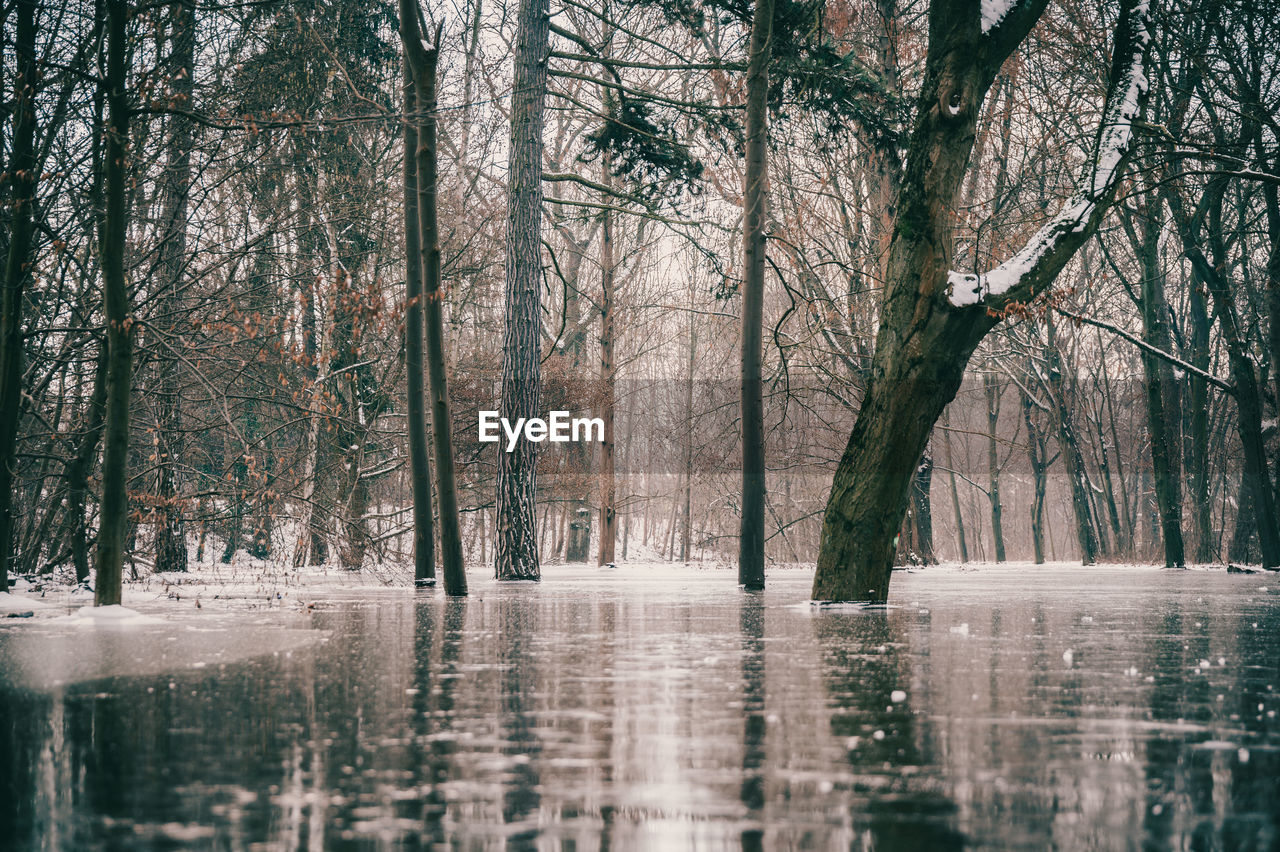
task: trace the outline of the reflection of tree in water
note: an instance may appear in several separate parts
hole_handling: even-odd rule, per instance
[[[909,701],[893,702],[893,691],[909,689],[905,629],[901,616],[891,611],[869,611],[851,615],[830,613],[819,616],[814,629],[823,648],[823,672],[831,711],[831,733],[845,740],[854,777],[852,822],[862,845],[875,849],[948,850],[964,848],[964,837],[954,828],[956,805],[940,792],[927,774],[903,773],[903,767],[926,766],[932,762],[926,740],[916,728]]]
[[[743,852],[752,852],[763,849],[763,830],[758,826],[764,815],[765,796],[763,767],[766,760],[765,740],[767,725],[765,710],[765,678],[764,607],[761,593],[744,592],[740,602],[739,621],[743,644],[742,667],[744,716],[741,801],[746,807],[751,825],[742,831],[741,840]]]
[[[1280,751],[1270,744],[1280,729],[1266,708],[1275,711],[1280,701],[1274,690],[1278,666],[1275,642],[1249,642],[1249,636],[1272,637],[1280,634],[1280,616],[1273,607],[1256,612],[1232,613],[1224,635],[1243,639],[1234,645],[1231,683],[1221,683],[1209,626],[1222,617],[1211,610],[1188,616],[1178,602],[1171,602],[1160,617],[1153,634],[1151,669],[1154,682],[1149,692],[1149,718],[1181,727],[1192,721],[1209,727],[1185,733],[1156,731],[1146,743],[1144,829],[1144,848],[1243,849],[1280,849],[1280,820],[1275,803],[1280,800]],[[1221,727],[1232,730],[1228,740],[1210,730]],[[1207,658],[1211,664],[1208,670],[1196,671],[1198,662]],[[1249,748],[1260,740],[1268,745]],[[1249,734],[1234,733],[1241,727]]]
[[[420,601],[415,608],[411,742],[408,752],[414,780],[425,792],[421,800],[404,803],[417,811],[403,814],[421,820],[424,826],[423,834],[406,837],[407,849],[424,849],[445,841],[444,818],[448,805],[441,790],[450,773],[450,757],[454,749],[453,740],[447,736],[452,727],[452,709],[457,659],[461,644],[462,623],[465,617],[465,599],[445,598],[444,627],[437,636],[436,602],[429,599]],[[440,646],[438,655],[435,647],[438,641]],[[433,687],[438,678],[439,687]]]
[[[534,615],[535,601],[504,599],[499,604],[498,656],[500,665],[501,723],[500,737],[506,744],[507,754],[521,758],[511,767],[511,779],[506,782],[503,800],[503,821],[509,825],[520,822],[538,811],[540,805],[539,778],[536,766],[541,749],[529,705],[536,690],[534,661],[528,643],[537,633]],[[535,820],[533,825],[508,837],[508,850],[535,849],[538,830]]]

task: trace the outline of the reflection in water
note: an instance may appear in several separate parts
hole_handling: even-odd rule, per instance
[[[949,850],[963,848],[962,838],[953,827],[956,806],[943,792],[940,780],[920,771],[933,761],[927,745],[929,722],[919,731],[909,701],[910,672],[904,650],[907,646],[905,616],[899,611],[874,609],[851,618],[843,615],[819,615],[816,630],[823,650],[824,676],[832,709],[830,729],[845,746],[853,773],[851,781],[851,817],[860,848]]]
[[[935,569],[902,577],[889,610],[810,611],[805,575],[780,573],[765,594],[743,594],[720,571],[634,576],[552,568],[541,586],[480,584],[470,600],[406,592],[330,602],[304,618],[319,642],[255,626],[255,656],[207,651],[243,646],[245,631],[231,620],[163,625],[106,643],[32,624],[0,627],[0,838],[14,849],[641,849],[1278,848],[1276,801],[1280,799],[1280,601],[1259,578],[1127,570],[956,573]],[[33,651],[108,658],[90,667],[54,659],[59,682],[40,677]],[[171,648],[161,665],[138,649]]]
[[[740,603],[739,624],[742,637],[743,727],[741,800],[746,807],[751,826],[742,830],[741,843],[744,852],[752,852],[763,849],[764,832],[760,824],[765,804],[765,766],[766,760],[765,737],[767,728],[765,678],[764,607],[761,594],[754,592],[744,592]]]

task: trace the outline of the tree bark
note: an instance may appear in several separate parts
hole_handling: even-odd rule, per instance
[[[414,79],[418,116],[417,139],[417,172],[420,266],[425,276],[423,294],[426,325],[426,366],[431,399],[432,431],[439,512],[439,530],[445,591],[449,596],[465,596],[467,591],[452,439],[452,420],[444,342],[443,303],[445,292],[441,285],[441,259],[437,202],[438,170],[436,74],[442,24],[435,34],[435,47],[427,49],[417,26],[404,39]],[[411,0],[401,0],[402,26],[409,27],[416,19],[407,15]],[[537,292],[535,288],[533,310],[535,343],[537,339]],[[535,252],[534,260],[541,256]]]
[[[1052,395],[1051,406],[1052,423],[1057,433],[1060,455],[1064,463],[1070,488],[1078,542],[1082,564],[1091,565],[1096,563],[1100,547],[1093,517],[1087,473],[1076,432],[1073,414],[1069,403],[1061,361],[1061,353],[1056,340],[1055,326],[1050,315],[1046,322],[1048,330],[1047,357],[1049,366],[1048,385]]]
[[[413,508],[413,552],[415,585],[419,587],[433,586],[436,580],[430,462],[425,389],[423,292],[418,201],[417,156],[418,141],[415,86],[409,53],[410,35],[403,35],[405,57],[404,64],[403,193],[406,260],[405,356],[407,388],[408,447]],[[411,13],[416,25],[416,2],[412,11],[407,9],[411,4],[402,0],[400,6],[401,26],[406,28],[405,18]]]
[[[157,489],[154,527],[156,571],[186,572],[188,559],[182,493],[181,467],[185,447],[181,401],[179,361],[175,353],[159,359],[157,389]],[[163,180],[164,208],[160,265],[164,288],[162,313],[169,323],[170,346],[178,346],[177,325],[182,314],[181,297],[187,259],[188,210],[191,181],[191,153],[193,145],[193,125],[189,118],[177,113],[168,115],[167,162]],[[192,0],[180,0],[167,7],[170,18],[170,52],[168,71],[172,105],[181,110],[192,109],[195,38],[195,12]]]
[[[1188,215],[1178,194],[1167,190],[1165,199],[1170,203],[1186,255],[1206,285],[1214,304],[1230,368],[1238,414],[1237,425],[1243,454],[1242,487],[1252,505],[1264,569],[1280,569],[1280,530],[1262,433],[1262,402],[1260,386],[1236,313],[1236,307],[1225,272],[1225,260],[1221,234],[1221,208],[1226,186],[1225,178],[1217,177],[1211,180],[1200,209],[1209,213],[1208,239],[1214,255],[1212,264],[1199,245],[1200,222]],[[1237,521],[1238,525],[1245,504],[1241,501]]]
[[[1003,509],[1000,491],[1000,476],[997,435],[1000,401],[1002,391],[993,375],[989,372],[982,375],[987,406],[988,438],[988,493],[990,504],[991,521],[996,563],[1006,562],[1006,552],[1003,533],[1002,520]]]
[[[768,76],[772,36],[773,0],[756,0],[746,75],[746,156],[744,181],[741,386],[742,446],[742,513],[740,523],[738,581],[745,589],[758,590],[764,588],[764,527],[766,492],[762,372],[763,298],[765,281],[768,117],[767,112]]]
[[[926,450],[923,454],[915,476],[915,483],[913,495],[918,556],[923,564],[934,564],[937,560],[934,552],[931,501],[931,486],[933,470],[933,460],[930,451]]]
[[[1148,6],[1127,0],[1122,3],[1109,89],[1090,169],[1074,198],[1010,263],[983,276],[950,275],[955,204],[968,162],[981,103],[1003,61],[1025,37],[1045,6],[1042,2],[1015,2],[1001,21],[984,32],[977,4],[952,0],[938,0],[930,6],[928,54],[895,217],[883,306],[868,388],[844,454],[838,466],[825,513],[813,597],[818,600],[885,602],[893,558],[893,539],[905,511],[912,476],[933,425],[959,387],[964,368],[980,340],[996,324],[998,312],[1015,302],[1026,303],[1046,289],[1080,245],[1092,235],[1113,198],[1132,145],[1132,120],[1144,97]]]
[[[1179,419],[1167,404],[1176,392],[1170,366],[1145,351],[1142,356],[1145,376],[1145,396],[1157,506],[1159,512],[1166,568],[1185,568],[1185,560],[1181,521],[1182,500],[1176,425]],[[1163,351],[1172,351],[1171,340],[1165,320],[1168,310],[1164,293],[1164,280],[1159,263],[1160,210],[1162,206],[1158,198],[1152,197],[1147,206],[1141,242],[1143,340]]]
[[[599,480],[600,494],[599,539],[597,563],[602,566],[614,563],[617,532],[617,518],[615,464],[616,368],[614,355],[616,296],[615,264],[613,250],[614,213],[607,209],[602,211],[600,258],[602,286],[601,303],[600,364],[601,395],[600,416],[604,423],[604,432],[601,444]],[[611,160],[606,152],[602,157],[602,177],[606,188],[612,185]]]
[[[511,134],[509,155],[505,326],[500,414],[511,422],[537,416],[540,402],[540,293],[542,280],[541,235],[543,120],[549,47],[549,0],[520,0],[511,113]],[[541,578],[535,524],[537,444],[521,439],[511,453],[498,449],[496,562],[495,573],[499,580],[536,580]]]
[[[122,590],[122,571],[128,513],[127,470],[129,446],[130,389],[132,366],[132,327],[124,269],[126,226],[126,152],[129,130],[129,109],[125,88],[125,43],[128,8],[126,0],[106,0],[107,55],[105,85],[107,90],[108,118],[104,164],[105,178],[105,207],[99,226],[108,356],[104,451],[102,467],[103,489],[97,550],[95,605],[120,604]]]
[[[18,0],[15,35],[16,73],[12,103],[13,129],[8,175],[11,204],[9,244],[0,303],[0,593],[8,593],[9,567],[14,557],[14,521],[12,512],[17,434],[21,404],[22,363],[23,359],[22,306],[30,277],[36,180],[35,140],[36,120],[34,100],[38,83],[35,0]]]

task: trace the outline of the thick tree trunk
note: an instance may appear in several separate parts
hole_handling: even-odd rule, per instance
[[[1169,364],[1144,352],[1145,397],[1157,504],[1160,517],[1166,568],[1185,568],[1185,560],[1181,521],[1182,500],[1176,425],[1180,419],[1169,405],[1177,391]],[[1158,199],[1151,198],[1142,232],[1142,304],[1143,340],[1162,351],[1172,351],[1171,340],[1165,320],[1168,310],[1164,293],[1164,280],[1159,263],[1160,222],[1157,218],[1162,207]]]
[[[741,365],[742,467],[742,512],[740,524],[738,582],[746,589],[762,589],[764,585],[764,528],[766,493],[762,369],[763,300],[765,279],[767,176],[767,115],[768,69],[771,51],[773,0],[756,0],[746,76],[746,153],[743,222],[742,342]]]
[[[185,447],[181,401],[181,388],[178,357],[171,353],[160,357],[157,387],[157,497],[154,523],[156,570],[186,572],[188,560],[182,492],[181,468]],[[177,329],[182,313],[181,296],[187,261],[188,206],[191,182],[192,121],[181,114],[170,114],[166,119],[169,125],[166,146],[168,160],[163,180],[164,205],[160,268],[164,287],[162,315],[170,322],[170,345],[179,345]],[[192,108],[195,34],[195,11],[191,0],[170,3],[170,54],[168,71],[172,105],[183,111]]]
[[[428,50],[421,38],[406,38],[414,78],[419,115],[417,133],[417,171],[420,265],[425,278],[423,292],[426,327],[426,362],[431,401],[433,443],[439,511],[439,530],[445,593],[452,596],[466,596],[467,591],[452,439],[452,420],[444,342],[443,303],[445,293],[441,285],[441,259],[437,204],[438,169],[436,75],[442,24],[435,34],[435,46]],[[533,308],[535,342],[537,338],[537,292],[535,289]],[[402,25],[413,19],[404,17],[411,0],[402,0]],[[532,368],[539,368],[536,359]],[[534,262],[540,257],[535,251]]]
[[[33,210],[36,188],[35,161],[35,141],[36,119],[34,102],[38,80],[36,49],[36,14],[38,4],[33,0],[18,0],[14,48],[17,68],[12,102],[13,118],[12,148],[7,172],[10,195],[10,234],[0,304],[0,593],[7,593],[9,568],[14,556],[14,543],[12,506],[17,432],[20,412],[23,350],[22,329],[22,307],[30,274],[33,233]]]
[[[406,260],[405,358],[407,381],[408,448],[413,509],[413,552],[415,585],[421,587],[434,585],[436,578],[435,565],[431,482],[425,387],[423,294],[418,201],[417,158],[418,141],[415,88],[409,55],[409,35],[405,35],[403,159],[403,193]],[[407,3],[401,2],[400,9],[403,29]]]
[[[120,604],[122,590],[122,570],[128,513],[127,472],[129,445],[130,389],[132,366],[132,329],[124,267],[127,209],[125,195],[128,170],[125,162],[129,128],[129,109],[125,88],[125,38],[128,7],[126,0],[106,0],[107,57],[105,82],[109,112],[104,163],[105,179],[105,207],[100,224],[100,253],[102,268],[108,355],[104,453],[102,468],[103,489],[100,512],[95,599],[97,605]]]
[[[511,117],[511,137],[509,154],[505,329],[503,347],[503,367],[500,414],[510,422],[538,416],[540,400],[540,295],[542,280],[541,230],[543,123],[549,44],[549,0],[519,0]],[[495,573],[499,580],[536,580],[540,578],[535,522],[537,444],[521,439],[511,453],[498,449],[496,558]]]
[[[982,101],[1003,61],[1025,37],[1045,6],[1040,2],[1015,3],[998,22],[985,26],[977,4],[955,0],[938,0],[930,5],[928,55],[896,211],[880,324],[867,392],[835,476],[825,515],[813,595],[816,600],[886,601],[894,539],[904,514],[913,473],[936,420],[959,387],[964,368],[981,338],[995,325],[999,311],[1014,302],[1027,303],[1047,287],[1081,244],[1093,234],[1113,197],[1131,149],[1131,122],[1145,92],[1146,5],[1124,0],[1116,38],[1110,87],[1090,169],[1073,200],[1009,263],[983,275],[950,274],[956,199],[966,170]]]

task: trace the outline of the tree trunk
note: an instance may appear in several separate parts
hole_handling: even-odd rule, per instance
[[[1189,427],[1186,437],[1186,464],[1195,524],[1195,563],[1204,564],[1214,561],[1215,549],[1212,528],[1212,508],[1209,501],[1209,384],[1204,378],[1191,374],[1189,384]],[[1200,370],[1207,371],[1210,364],[1210,323],[1203,282],[1193,268],[1190,290],[1189,301],[1191,351],[1189,361]]]
[[[413,552],[415,585],[419,587],[433,586],[436,581],[431,481],[425,388],[423,286],[420,246],[420,222],[418,206],[417,156],[418,141],[415,88],[409,55],[409,35],[404,35],[404,53],[403,199],[406,260],[405,357],[407,388],[408,447],[413,508]],[[401,26],[405,26],[407,2],[400,3]],[[412,14],[416,24],[416,2]]]
[[[961,564],[969,562],[969,555],[962,511],[960,502],[950,439],[949,425],[944,423],[943,429],[944,437],[944,446],[948,471],[952,505],[957,535],[960,558]]]
[[[934,551],[931,503],[931,485],[933,469],[933,461],[930,450],[926,450],[917,469],[913,494],[916,527],[917,551],[922,564],[935,564],[937,560]]]
[[[511,134],[509,156],[505,326],[500,414],[511,422],[537,416],[540,402],[540,332],[542,164],[542,134],[549,45],[549,0],[520,0],[511,114]],[[537,443],[520,439],[512,452],[498,451],[497,498],[496,577],[501,580],[538,580],[540,574],[535,522]]]
[[[21,403],[23,337],[22,307],[30,275],[33,234],[33,210],[36,190],[35,159],[36,116],[34,103],[37,85],[36,28],[37,3],[33,0],[18,0],[15,49],[17,70],[12,101],[13,119],[12,148],[8,170],[10,218],[9,248],[0,303],[0,594],[9,590],[9,567],[14,557],[14,522],[12,510],[16,445]]]
[[[1082,564],[1092,565],[1097,562],[1099,545],[1094,523],[1086,468],[1076,433],[1073,415],[1066,394],[1065,377],[1062,370],[1060,351],[1057,344],[1054,324],[1050,316],[1046,322],[1048,330],[1047,355],[1049,363],[1049,385],[1051,392],[1052,419],[1058,440],[1060,455],[1064,463],[1070,488],[1078,542]]]
[[[912,477],[933,426],[959,387],[964,368],[980,340],[994,326],[1001,311],[1012,304],[1029,302],[1046,289],[1077,249],[1093,234],[1110,204],[1130,154],[1133,112],[1143,101],[1147,10],[1145,4],[1123,0],[1109,89],[1091,163],[1075,197],[1009,263],[983,275],[949,274],[957,196],[966,170],[982,101],[1003,61],[1026,36],[1045,6],[1042,2],[1016,3],[1000,21],[984,30],[977,4],[955,0],[938,0],[930,6],[928,55],[896,211],[884,296],[869,384],[848,444],[836,472],[825,514],[813,595],[816,600],[886,601],[893,556],[893,540],[905,511]]]
[[[420,263],[425,279],[426,358],[432,410],[432,427],[439,509],[441,557],[446,595],[465,596],[467,589],[459,514],[452,436],[452,420],[444,345],[443,304],[445,293],[441,286],[441,259],[437,210],[438,159],[436,105],[436,73],[442,25],[437,29],[434,48],[427,49],[422,39],[406,35],[406,45],[412,68],[419,111],[417,134],[417,174]],[[534,275],[533,338],[537,344],[538,276]],[[409,26],[417,19],[408,15],[411,0],[401,0],[402,26]],[[536,240],[533,261],[537,272],[539,255]],[[535,573],[537,556],[535,547],[533,554]],[[535,352],[534,371],[539,367]]]
[[[1006,562],[1006,554],[1002,524],[1002,504],[1000,492],[1000,475],[997,438],[1001,389],[993,375],[989,372],[982,375],[987,405],[988,439],[988,494],[990,502],[991,521],[996,563]]]
[[[756,0],[746,76],[746,153],[743,222],[742,343],[741,367],[742,465],[742,512],[740,526],[738,583],[746,589],[756,590],[764,588],[764,526],[766,493],[762,371],[763,298],[765,277],[767,178],[767,115],[768,69],[771,51],[773,0]]]
[[[80,435],[75,454],[68,464],[64,476],[68,492],[66,528],[77,583],[87,582],[89,575],[89,561],[85,507],[89,488],[88,477],[97,453],[98,444],[102,434],[106,400],[108,356],[105,340],[96,362],[94,382],[87,408],[85,429]]]
[[[1169,364],[1143,352],[1148,432],[1150,436],[1153,473],[1165,556],[1165,565],[1169,568],[1185,568],[1185,561],[1181,522],[1182,498],[1177,435],[1175,427],[1179,419],[1167,404],[1177,392]],[[1165,320],[1168,310],[1164,293],[1164,279],[1159,265],[1160,201],[1153,197],[1148,204],[1142,232],[1142,302],[1143,340],[1162,351],[1172,351],[1171,340]]]
[[[173,353],[160,357],[156,396],[157,416],[157,486],[155,520],[155,571],[186,572],[188,559],[183,505],[181,467],[185,449],[178,356]],[[163,180],[164,207],[160,266],[164,289],[162,315],[169,320],[171,346],[179,345],[178,325],[183,315],[181,297],[187,254],[188,209],[191,180],[192,121],[184,116],[172,113],[165,119],[170,124],[166,144],[168,161]],[[169,5],[171,54],[168,65],[172,105],[185,111],[192,108],[195,34],[195,14],[192,0],[182,0]]]
[[[597,564],[602,566],[614,563],[617,528],[615,464],[615,426],[616,366],[614,356],[615,324],[615,269],[613,249],[614,216],[610,209],[602,211],[600,258],[602,286],[601,305],[600,360],[601,399],[600,416],[604,424],[604,433],[600,448],[600,496],[599,539]],[[602,158],[602,176],[606,187],[612,187],[611,161],[607,153]]]
[[[1213,264],[1204,254],[1198,238],[1199,224],[1188,215],[1177,193],[1166,192],[1182,242],[1184,252],[1206,284],[1216,310],[1224,346],[1227,351],[1238,414],[1237,423],[1243,458],[1242,484],[1253,506],[1263,565],[1267,569],[1280,569],[1280,532],[1262,433],[1262,401],[1259,383],[1238,320],[1229,282],[1221,271],[1225,266],[1221,216],[1222,202],[1227,180],[1220,176],[1212,179],[1206,191],[1208,199],[1199,206],[1209,212],[1208,240],[1213,250]]]
[[[129,315],[128,292],[124,271],[124,256],[126,233],[126,153],[129,129],[129,109],[125,88],[125,42],[128,7],[126,0],[106,0],[107,55],[105,84],[109,112],[104,163],[105,177],[105,207],[99,227],[108,356],[104,452],[102,467],[103,488],[97,549],[96,605],[120,604],[122,589],[122,570],[128,513],[127,470],[129,446],[130,389],[132,366],[132,319]]]
[[[1038,565],[1045,562],[1044,533],[1044,507],[1047,484],[1047,474],[1048,462],[1045,457],[1045,442],[1033,416],[1034,403],[1031,397],[1024,392],[1022,396],[1022,406],[1024,422],[1027,430],[1027,445],[1029,461],[1033,479],[1033,497],[1030,509],[1030,516],[1034,562]]]

